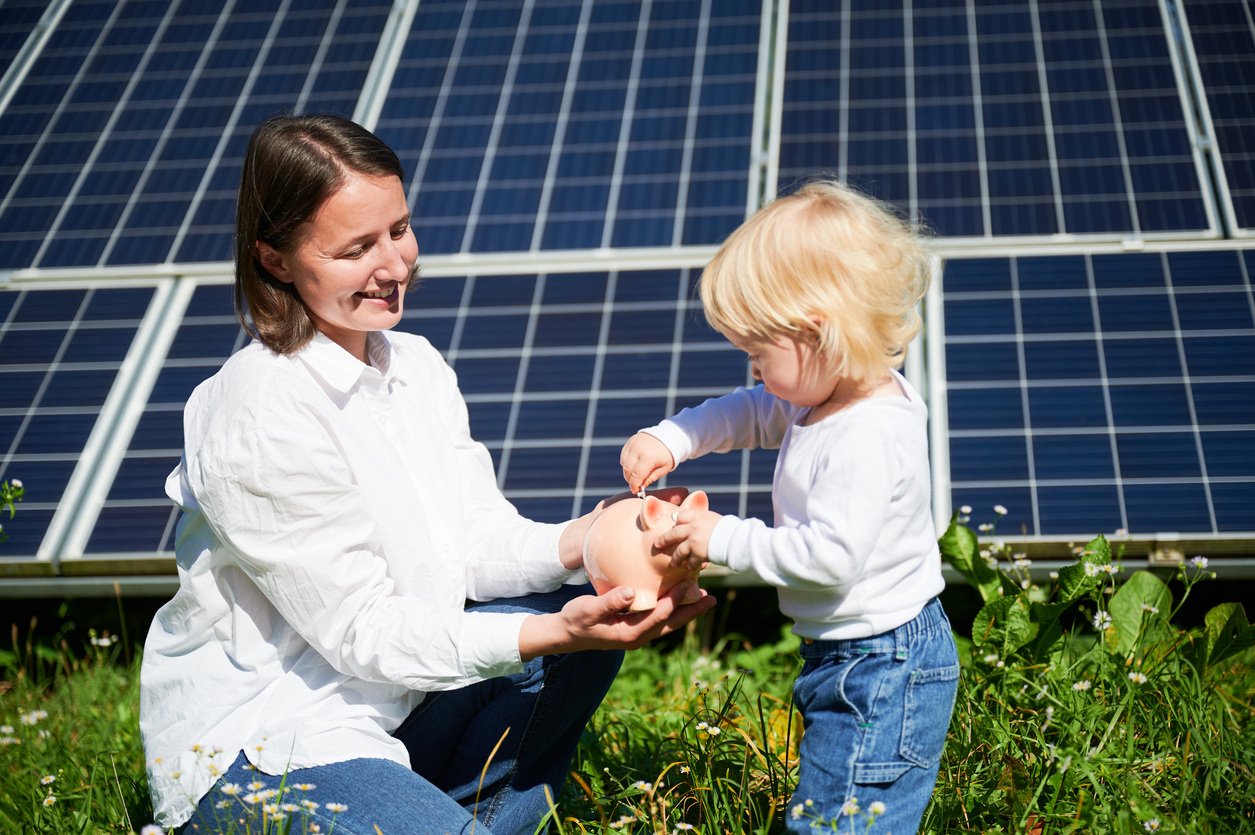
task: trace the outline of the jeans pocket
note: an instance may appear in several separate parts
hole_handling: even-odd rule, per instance
[[[911,673],[905,698],[901,752],[904,758],[920,766],[931,767],[938,764],[945,742],[958,688],[959,666],[955,664],[942,667],[915,670]]]

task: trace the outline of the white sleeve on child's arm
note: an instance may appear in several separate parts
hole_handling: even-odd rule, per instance
[[[708,545],[709,559],[739,572],[752,573],[775,587],[828,588],[856,583],[867,570],[890,515],[894,485],[898,479],[897,448],[890,428],[867,424],[839,434],[817,459],[789,460],[776,485],[777,512],[786,515],[775,528],[758,519],[727,516],[717,524]]]
[[[736,449],[777,448],[798,411],[796,407],[767,393],[764,387],[760,385],[752,388],[741,387],[724,396],[708,399],[699,405],[687,408],[656,426],[641,430],[661,441],[673,455],[676,464],[714,452],[726,452]]]

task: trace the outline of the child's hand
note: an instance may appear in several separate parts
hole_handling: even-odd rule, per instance
[[[625,479],[632,494],[636,494],[676,468],[675,462],[670,452],[664,444],[656,438],[646,433],[637,433],[626,442],[621,453],[620,461]]]
[[[722,517],[722,514],[707,510],[698,510],[690,508],[677,511],[674,515],[676,522],[675,526],[658,537],[653,544],[655,548],[670,555],[672,566],[684,568],[689,571],[698,571],[708,560],[708,544],[714,529]]]

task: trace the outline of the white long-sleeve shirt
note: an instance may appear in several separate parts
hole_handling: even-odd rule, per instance
[[[184,509],[175,541],[180,590],[156,615],[146,642],[141,675],[141,726],[157,820],[167,828],[182,823],[240,749],[267,774],[362,757],[386,758],[410,766],[405,746],[389,735],[428,691],[443,690],[522,670],[517,638],[525,614],[464,614],[465,599],[488,599],[553,589],[574,576],[557,558],[562,525],[538,524],[519,516],[497,488],[490,456],[469,434],[466,408],[451,369],[424,338],[401,333],[376,333],[367,341],[371,365],[363,364],[321,334],[297,354],[282,357],[253,342],[195,390],[185,409],[185,453],[167,482],[167,493]]]
[[[724,517],[715,528],[708,546],[710,562],[753,575],[778,588],[781,611],[795,622],[794,632],[807,639],[852,639],[879,634],[908,622],[944,587],[939,549],[931,512],[926,409],[917,391],[899,374],[893,372],[903,396],[881,396],[860,401],[812,425],[802,425],[809,411],[770,395],[761,385],[708,400],[644,431],[663,441],[678,463],[710,453],[749,448],[779,448],[772,489],[774,526],[753,518]]]

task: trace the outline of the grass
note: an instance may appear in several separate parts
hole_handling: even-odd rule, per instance
[[[941,833],[1230,833],[1255,831],[1255,732],[1251,722],[1255,692],[1255,633],[1239,604],[1218,605],[1188,629],[1178,623],[1185,601],[1214,574],[1201,560],[1167,572],[1126,572],[1101,537],[1079,552],[1077,562],[1046,583],[1034,583],[1021,557],[981,545],[967,528],[956,524],[941,541],[947,558],[980,594],[982,605],[969,633],[959,636],[964,666],[958,701],[936,791],[923,830]],[[800,723],[788,699],[797,664],[796,641],[787,631],[754,642],[729,634],[712,643],[693,630],[677,644],[631,652],[622,672],[588,729],[548,824],[559,833],[778,833],[789,816],[809,819],[808,809],[790,807]],[[0,833],[141,833],[151,816],[137,727],[138,675],[135,647],[106,635],[34,639],[29,625],[12,631],[12,650],[0,652]],[[850,805],[849,814],[836,821],[812,821],[817,832],[876,832],[875,812]],[[310,832],[297,817],[273,821],[259,814],[237,832]]]

